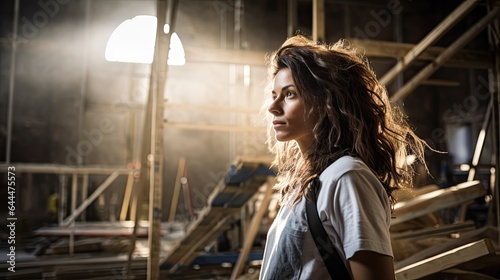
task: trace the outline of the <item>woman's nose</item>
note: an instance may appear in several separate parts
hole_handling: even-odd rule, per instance
[[[280,102],[278,101],[280,100],[276,99],[269,105],[268,110],[271,114],[275,115],[279,115],[282,111],[281,108],[278,103]]]

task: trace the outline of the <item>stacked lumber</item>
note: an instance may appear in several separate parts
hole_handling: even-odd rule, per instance
[[[391,235],[395,260],[395,271],[397,280],[406,279],[500,279],[500,249],[498,228],[487,226],[478,229],[473,221],[460,221],[445,225],[440,218],[439,211],[453,207],[457,209],[468,205],[476,199],[486,195],[486,190],[479,181],[469,181],[445,189],[441,189],[434,185],[428,186],[416,191],[414,196],[404,193],[399,197],[400,201],[394,207],[391,229]]]

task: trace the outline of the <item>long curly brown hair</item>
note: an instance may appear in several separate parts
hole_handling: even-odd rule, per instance
[[[313,130],[313,140],[310,148],[302,153],[295,141],[277,142],[274,138],[271,124],[269,128],[269,148],[275,155],[274,165],[277,167],[279,180],[276,188],[281,192],[282,200],[293,190],[298,189],[292,201],[296,203],[305,192],[309,182],[336,160],[345,155],[357,156],[370,168],[384,186],[391,202],[396,203],[392,192],[399,188],[411,185],[414,175],[412,165],[406,162],[407,155],[414,154],[419,162],[425,165],[424,154],[426,143],[415,134],[407,121],[407,117],[398,107],[391,104],[385,87],[379,83],[366,58],[353,49],[343,39],[332,45],[315,42],[302,35],[297,35],[286,40],[282,46],[270,56],[268,64],[268,89],[280,69],[290,68],[298,93],[304,104],[306,118],[317,120]]]

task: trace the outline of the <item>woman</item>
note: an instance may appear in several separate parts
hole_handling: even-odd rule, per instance
[[[414,154],[424,165],[423,154],[425,143],[412,132],[402,113],[391,107],[385,88],[381,85],[365,59],[340,41],[333,45],[319,44],[299,35],[290,38],[274,53],[269,64],[270,104],[266,105],[271,118],[270,148],[276,155],[274,163],[278,169],[278,183],[276,187],[281,194],[280,209],[268,233],[260,275],[260,279],[331,279],[310,232],[305,211],[306,199],[315,200],[321,222],[328,236],[334,245],[352,279],[394,279],[393,259],[389,230],[391,215],[391,207],[395,202],[392,191],[410,184],[414,171],[406,162],[406,154]],[[320,187],[315,198],[309,192],[314,178],[319,178]]]

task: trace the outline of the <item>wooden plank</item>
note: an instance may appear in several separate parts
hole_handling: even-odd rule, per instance
[[[8,166],[15,166],[18,173],[35,173],[58,174],[91,174],[108,175],[118,171],[118,174],[128,174],[129,170],[127,168],[118,166],[114,167],[108,166],[80,166],[82,167],[68,165],[56,164],[41,164],[19,163],[12,163],[8,165],[4,164],[0,164],[0,170],[7,170]]]
[[[226,125],[214,125],[200,124],[192,123],[176,122],[166,121],[165,119],[164,123],[166,128],[175,128],[179,129],[198,130],[210,131],[229,132],[233,131],[236,132],[259,132],[263,133],[267,131],[265,127],[248,126]]]
[[[46,250],[45,255],[66,254],[78,253],[87,252],[95,252],[102,251],[101,243],[103,242],[103,239],[97,239],[94,238],[90,239],[83,239],[75,241],[73,245],[67,240],[63,239],[53,244]]]
[[[261,66],[265,66],[266,52],[251,51],[245,50],[223,49],[213,49],[205,48],[189,47],[185,47],[185,55],[187,63],[195,62],[202,63],[213,63],[236,64],[241,64]]]
[[[128,174],[127,181],[124,196],[120,213],[120,221],[125,221],[127,216],[127,214],[130,204],[130,200],[134,183],[133,172],[129,172],[129,176]]]
[[[437,86],[456,87],[460,86],[460,82],[444,80],[425,80],[420,84],[424,85]]]
[[[489,239],[484,239],[467,244],[446,252],[418,262],[397,270],[395,272],[397,280],[413,279],[417,279],[455,266],[462,263],[490,254],[495,254],[495,250],[492,241]]]
[[[461,234],[460,238],[455,239],[451,239],[443,244],[433,246],[420,251],[403,260],[397,262],[394,266],[396,270],[407,266],[425,259],[469,243],[477,241],[477,240],[487,238],[492,240],[496,240],[499,238],[499,234],[498,229],[491,227],[487,226],[479,229]]]
[[[480,2],[476,0],[469,0],[463,2],[454,10],[437,26],[425,37],[407,53],[406,53],[404,57],[379,80],[384,85],[389,83],[396,78],[398,74],[405,70],[408,66],[430,46],[436,42],[440,38],[473,8]]]
[[[475,229],[475,225],[473,221],[467,221],[467,222],[456,224],[445,225],[435,228],[427,228],[420,230],[398,233],[391,234],[392,240],[398,240],[405,239],[405,240],[417,238],[427,238],[437,236],[449,235],[453,233],[468,231]]]
[[[416,45],[412,44],[392,42],[388,41],[366,40],[353,38],[348,38],[347,41],[355,48],[370,58],[390,58],[397,59],[401,58],[412,49]],[[487,69],[492,67],[492,53],[488,51],[472,50],[459,50],[442,66],[460,68],[466,68]],[[420,61],[434,61],[440,54],[447,49],[443,47],[428,47],[417,59]]]
[[[398,202],[406,201],[427,193],[441,189],[438,185],[434,184],[430,184],[422,186],[418,187],[408,188],[403,188],[396,191],[397,198]]]
[[[244,107],[228,106],[210,105],[206,104],[202,105],[201,104],[183,103],[175,103],[165,102],[166,109],[175,110],[185,110],[206,111],[224,113],[229,112],[233,113],[248,114],[259,114],[260,112],[259,108]],[[109,108],[110,106],[102,108],[105,110]],[[98,104],[95,106],[106,106],[102,105]]]
[[[393,214],[396,217],[390,221],[392,225],[396,225],[438,210],[460,204],[482,196],[486,194],[486,190],[483,186],[480,181],[471,181],[459,184],[455,186],[430,192],[406,201],[396,203]]]
[[[89,174],[83,174],[82,186],[80,200],[81,204],[87,198],[88,194],[89,176]],[[81,221],[86,221],[86,213],[85,211],[81,213]]]
[[[186,163],[185,158],[181,157],[178,163],[178,167],[174,185],[174,189],[173,194],[171,201],[171,206],[170,208],[168,221],[172,223],[175,219],[176,213],[179,197],[181,185],[181,178],[183,175],[186,167]]]

